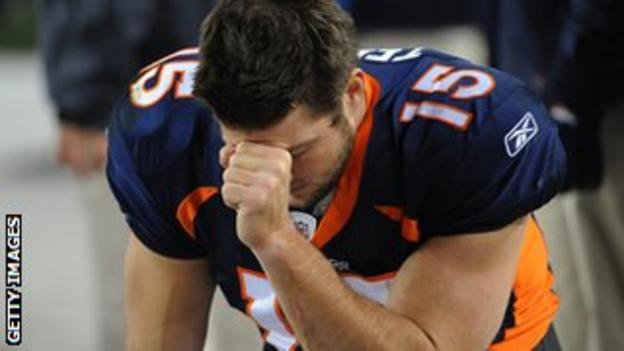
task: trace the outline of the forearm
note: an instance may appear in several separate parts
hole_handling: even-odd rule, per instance
[[[126,257],[125,276],[126,351],[201,351],[205,341],[210,306],[215,287],[209,274],[209,264],[205,259],[179,260],[159,256],[143,246],[135,237],[131,236]]]
[[[126,293],[127,339],[127,351],[202,351],[205,340],[208,324],[209,307],[212,295],[211,291],[195,286],[196,292],[185,292],[181,293],[174,288],[168,291],[160,291],[144,292],[140,294],[135,294],[131,291]]]
[[[273,242],[261,249],[254,250],[277,293],[278,299],[299,341],[305,350],[309,351],[334,350],[394,350],[435,350],[434,346],[425,332],[414,322],[368,299],[357,294],[346,286],[330,264],[320,252],[296,233],[285,233],[288,235],[277,235]]]

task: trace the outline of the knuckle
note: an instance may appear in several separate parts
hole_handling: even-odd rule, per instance
[[[236,154],[231,155],[228,162],[228,165],[231,167],[240,163],[240,156],[238,153],[234,153]]]
[[[223,174],[223,178],[224,182],[237,182],[240,177],[240,170],[234,167],[230,167],[224,171]]]
[[[276,163],[276,169],[279,175],[282,176],[286,175],[290,173],[290,165],[286,160],[282,159],[281,159],[277,162]]]
[[[279,180],[274,177],[269,175],[265,178],[265,182],[270,189],[273,190],[279,185]]]
[[[291,153],[285,150],[284,149],[283,153],[285,161],[289,166],[292,162],[292,157]]]
[[[231,193],[231,185],[227,183],[226,183],[222,186],[221,191],[224,199],[228,197]]]
[[[282,162],[282,166],[280,170],[280,174],[285,178],[288,178],[290,175],[290,163],[286,162]]]
[[[228,152],[226,149],[226,147],[224,147],[220,149],[219,154],[219,158],[220,164],[224,167],[228,166],[227,165],[227,161]]]
[[[240,143],[236,145],[236,152],[246,152],[249,150],[250,144],[246,142],[240,142]]]
[[[231,179],[231,168],[227,168],[223,173],[223,178],[224,182],[230,181]],[[225,189],[225,184],[224,187]]]

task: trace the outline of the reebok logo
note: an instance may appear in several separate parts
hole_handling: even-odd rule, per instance
[[[529,142],[532,139],[539,133],[539,127],[532,113],[528,111],[523,117],[512,129],[512,130],[505,135],[504,142],[507,154],[511,157],[515,157]]]

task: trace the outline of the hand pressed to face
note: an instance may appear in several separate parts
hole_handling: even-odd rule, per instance
[[[226,205],[237,211],[236,227],[238,235],[242,242],[251,248],[261,247],[269,240],[270,236],[286,230],[294,229],[288,213],[289,206],[292,159],[290,153],[284,148],[249,142],[242,142],[234,148],[226,145],[221,151],[221,157],[224,164],[222,195]]]
[[[296,106],[278,125],[255,131],[242,131],[220,124],[221,132],[225,145],[220,152],[220,162],[224,169],[222,195],[226,204],[237,211],[237,231],[241,240],[252,248],[267,243],[269,237],[278,232],[294,228],[288,213],[289,208],[305,209],[313,206],[335,187],[352,151],[356,130],[363,119],[366,111],[366,104],[363,79],[359,71],[355,71],[352,81],[343,98],[343,111],[338,112],[338,116],[318,116],[306,105]]]

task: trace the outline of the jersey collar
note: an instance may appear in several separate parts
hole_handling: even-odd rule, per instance
[[[361,177],[368,146],[373,126],[373,112],[380,95],[380,84],[374,77],[364,72],[365,93],[367,101],[367,111],[363,120],[358,129],[353,150],[345,169],[339,180],[336,192],[311,241],[317,248],[321,248],[340,232],[351,216],[358,198]]]

